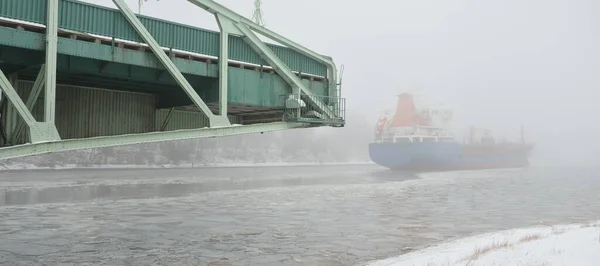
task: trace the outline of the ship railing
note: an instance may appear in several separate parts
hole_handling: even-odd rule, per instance
[[[387,143],[391,142],[392,143],[410,143],[431,142],[442,142],[455,139],[455,137],[451,135],[441,135],[437,136],[429,135],[420,135],[416,134],[412,135],[395,135],[380,135],[375,138],[375,142],[380,143],[386,142]]]

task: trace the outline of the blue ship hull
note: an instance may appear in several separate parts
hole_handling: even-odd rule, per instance
[[[414,143],[369,143],[369,152],[371,160],[375,163],[393,170],[412,171],[437,171],[460,170],[490,169],[499,168],[517,168],[529,165],[528,159],[530,147],[523,145],[505,145],[501,144],[485,145],[465,145],[455,142],[416,142]]]

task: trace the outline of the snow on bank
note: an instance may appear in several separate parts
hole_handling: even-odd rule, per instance
[[[223,168],[246,167],[270,167],[303,166],[326,166],[349,165],[370,165],[374,163],[368,162],[356,161],[358,162],[347,162],[313,163],[242,163],[204,164],[200,163],[192,164],[182,164],[138,165],[115,164],[97,165],[81,165],[71,164],[57,165],[50,167],[43,167],[30,164],[15,164],[0,166],[0,171],[5,170],[43,170],[78,169],[145,169],[168,168],[178,169],[191,168]]]
[[[405,254],[398,257],[373,262],[368,266],[416,266],[477,265],[508,265],[521,266],[538,265],[551,266],[555,265],[594,266],[600,265],[600,221],[590,223],[566,225],[546,226],[509,230],[466,238],[438,245],[414,252]]]

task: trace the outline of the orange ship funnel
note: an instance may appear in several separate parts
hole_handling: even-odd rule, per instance
[[[411,127],[415,125],[417,121],[416,109],[412,94],[404,93],[399,95],[395,114],[392,122],[391,127]]]

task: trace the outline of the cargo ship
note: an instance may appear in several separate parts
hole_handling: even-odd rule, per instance
[[[505,168],[520,168],[528,165],[530,152],[534,145],[525,143],[523,128],[521,126],[521,140],[512,142],[505,141],[497,142],[489,130],[471,127],[469,138],[459,142],[449,128],[453,115],[452,109],[438,107],[416,108],[413,95],[405,93],[399,96],[395,112],[391,116],[387,114],[380,117],[376,126],[374,141],[369,144],[369,154],[372,161],[377,164],[393,170],[426,172],[435,171],[470,170]]]

